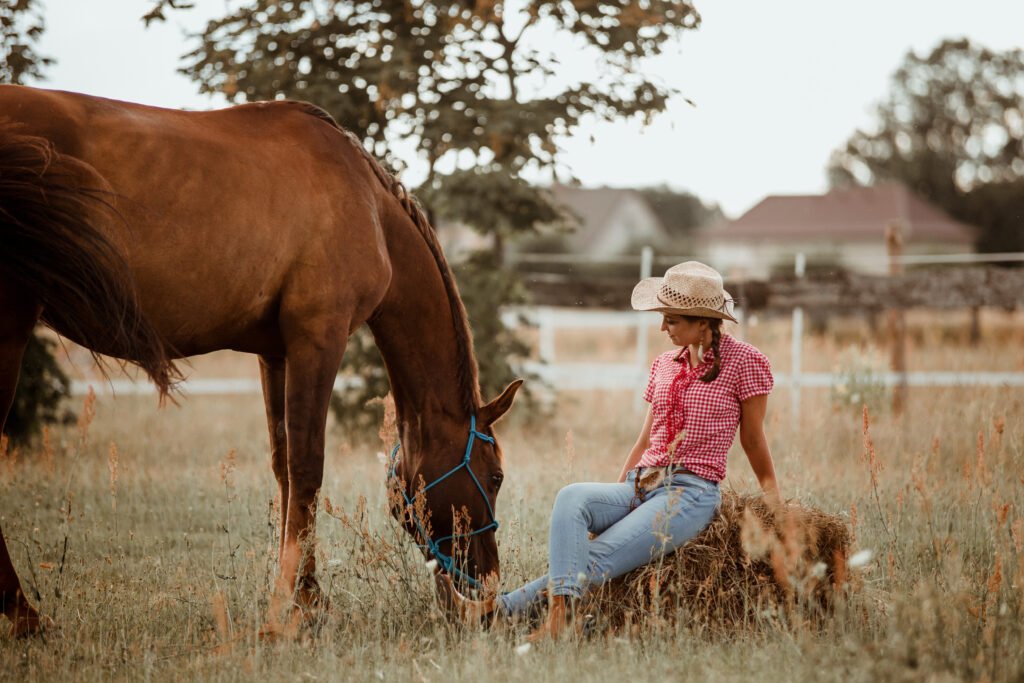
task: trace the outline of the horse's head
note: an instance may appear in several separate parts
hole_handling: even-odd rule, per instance
[[[451,416],[438,417],[429,424],[420,423],[414,428],[420,438],[410,440],[410,452],[404,444],[394,463],[391,484],[393,488],[392,513],[414,537],[431,559],[436,560],[441,571],[447,571],[461,590],[482,586],[485,581],[498,579],[499,561],[495,532],[497,527],[496,500],[504,475],[501,451],[491,428],[509,409],[523,380],[517,380],[508,386],[498,398],[479,408],[473,417],[458,420]]]

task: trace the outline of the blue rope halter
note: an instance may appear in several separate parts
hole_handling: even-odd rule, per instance
[[[440,551],[440,544],[457,537],[468,538],[499,527],[491,504],[482,486],[470,466],[470,459],[475,438],[494,444],[495,439],[476,430],[476,418],[474,414],[470,419],[469,434],[463,458],[461,463],[423,488],[424,493],[451,476],[459,470],[465,468],[484,500],[491,521],[482,527],[466,534],[453,534],[437,539],[430,539],[415,511],[415,499],[419,492],[410,497],[403,487],[401,491],[411,519],[425,543],[417,543],[418,547],[425,549],[433,556],[444,571],[461,577],[475,588],[481,586],[477,580],[456,567],[453,557]],[[391,453],[388,481],[395,481],[400,442],[395,445]]]

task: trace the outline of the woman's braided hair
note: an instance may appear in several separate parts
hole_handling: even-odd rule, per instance
[[[716,379],[720,372],[721,366],[720,347],[722,319],[718,318],[709,318],[698,316],[684,316],[683,317],[689,321],[694,322],[701,320],[707,320],[712,334],[711,346],[713,353],[713,365],[699,380],[706,383],[711,382]]]

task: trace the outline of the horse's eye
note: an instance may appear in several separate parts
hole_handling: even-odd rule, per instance
[[[499,473],[494,473],[491,478],[494,485],[496,489],[500,487],[503,481],[503,474]]]

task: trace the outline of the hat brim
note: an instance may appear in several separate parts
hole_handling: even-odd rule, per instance
[[[651,277],[641,281],[635,286],[631,296],[631,305],[634,310],[645,311],[723,319],[738,322],[736,318],[729,312],[731,308],[731,295],[723,289],[726,300],[726,311],[700,307],[683,309],[667,306],[657,296],[664,280],[662,277]]]

